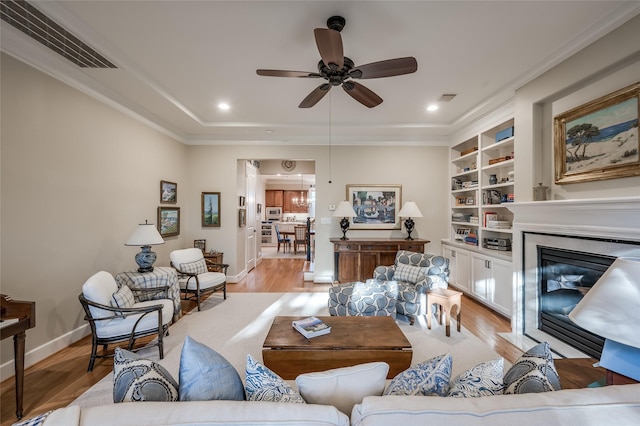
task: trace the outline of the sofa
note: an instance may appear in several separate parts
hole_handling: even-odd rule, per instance
[[[81,409],[75,405],[53,411],[46,419],[42,426],[115,426],[178,425],[194,424],[205,425],[229,424],[240,425],[265,425],[280,424],[321,426],[326,425],[380,426],[395,425],[519,425],[594,425],[613,424],[617,426],[636,425],[640,422],[640,384],[564,390],[552,392],[516,395],[502,395],[463,399],[432,396],[369,396],[354,407],[350,419],[332,406],[270,402],[230,401],[168,402],[134,402],[106,405]]]

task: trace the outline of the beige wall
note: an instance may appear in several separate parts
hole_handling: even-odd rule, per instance
[[[518,90],[515,97],[515,123],[517,138],[515,156],[517,175],[515,200],[532,201],[532,187],[539,182],[550,187],[550,199],[577,199],[634,196],[640,196],[640,176],[591,182],[558,185],[554,184],[553,141],[553,117],[558,114],[634,83],[640,81],[640,15],[625,24]]]
[[[178,183],[178,204],[187,218],[191,207],[186,200],[186,146],[102,103],[4,54],[1,59],[1,243],[0,285],[2,293],[11,295],[16,300],[35,300],[37,308],[37,326],[28,332],[27,351],[33,351],[27,361],[39,358],[34,348],[47,344],[47,348],[38,348],[44,352],[59,349],[77,338],[72,331],[86,324],[77,297],[84,281],[99,269],[115,273],[136,268],[134,257],[139,248],[123,246],[137,225],[147,219],[155,224],[159,202],[159,183],[162,179]],[[183,245],[180,237],[172,237],[163,245],[154,247],[160,265],[168,265],[168,252]],[[11,339],[2,340],[2,362],[12,359]]]

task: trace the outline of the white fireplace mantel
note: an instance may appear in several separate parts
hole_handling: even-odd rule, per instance
[[[563,200],[512,203],[507,206],[514,213],[513,230],[513,258],[514,292],[512,312],[512,333],[508,336],[503,336],[524,350],[533,345],[523,335],[532,335],[537,325],[530,322],[536,320],[537,305],[536,289],[531,287],[538,277],[532,251],[535,244],[551,245],[581,251],[610,252],[616,257],[616,244],[622,240],[633,244],[623,244],[619,255],[632,255],[640,258],[640,245],[635,245],[640,239],[640,197],[634,197]],[[560,353],[570,354],[573,349],[551,338],[542,337],[557,347]]]

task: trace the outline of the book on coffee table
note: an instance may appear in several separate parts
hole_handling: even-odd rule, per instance
[[[331,327],[318,318],[314,316],[302,319],[292,321],[292,326],[306,338],[311,338],[327,334],[331,332]]]

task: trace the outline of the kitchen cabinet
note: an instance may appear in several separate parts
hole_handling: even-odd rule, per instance
[[[265,190],[265,207],[283,207],[284,203],[284,190]]]
[[[297,206],[293,199],[300,199],[302,196],[306,201],[308,196],[308,191],[304,190],[303,191],[295,190],[294,191],[288,190],[284,190],[283,193],[284,202],[283,207],[283,213],[308,213],[308,205]]]
[[[330,240],[334,245],[334,279],[342,283],[357,281],[364,281],[373,277],[373,271],[378,266],[389,266],[394,264],[396,255],[399,250],[406,250],[415,252],[424,253],[424,247],[428,240],[419,239],[409,240],[388,238],[384,239],[370,238],[363,238],[343,240],[339,238],[331,238]]]

